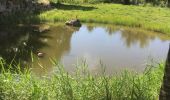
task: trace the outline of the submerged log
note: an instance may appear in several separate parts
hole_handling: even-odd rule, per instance
[[[77,27],[81,27],[81,23],[79,19],[74,20],[68,21],[64,24],[71,26]]]

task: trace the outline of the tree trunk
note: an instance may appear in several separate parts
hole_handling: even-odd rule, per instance
[[[168,0],[168,7],[170,7],[170,0]]]
[[[170,46],[169,48],[168,55],[166,61],[166,63],[164,73],[163,82],[161,88],[159,98],[159,100],[170,100]]]
[[[130,0],[124,0],[124,4],[127,5],[131,4],[130,3]]]

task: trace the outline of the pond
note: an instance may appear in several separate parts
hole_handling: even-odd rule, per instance
[[[86,24],[79,28],[71,27],[62,24],[58,24],[51,24],[36,26],[34,26],[39,28],[30,30],[30,29],[25,28],[21,31],[14,32],[17,33],[21,32],[25,34],[12,36],[12,40],[11,41],[7,41],[4,43],[5,45],[0,46],[0,55],[4,58],[9,59],[14,56],[16,52],[19,52],[17,57],[14,58],[22,59],[24,63],[28,63],[33,65],[32,68],[33,73],[38,75],[42,75],[47,74],[53,71],[55,67],[54,67],[50,60],[52,58],[58,61],[63,64],[66,70],[71,73],[74,72],[77,63],[81,64],[82,62],[86,62],[91,73],[96,73],[100,72],[101,68],[101,63],[106,66],[106,71],[109,75],[120,71],[126,69],[134,70],[138,72],[142,72],[145,68],[147,63],[155,62],[159,62],[165,60],[169,47],[170,37],[164,34],[147,31],[137,28],[131,28],[119,26],[109,25]],[[35,56],[33,64],[29,58],[28,60],[31,50]],[[43,52],[43,57],[38,57],[36,56],[38,52]],[[12,48],[13,53],[9,53],[10,49],[8,48]],[[1,41],[5,41],[2,37]],[[12,41],[15,39],[16,42]]]

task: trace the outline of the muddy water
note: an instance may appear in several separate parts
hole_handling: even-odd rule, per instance
[[[42,74],[50,72],[54,69],[51,64],[48,58],[54,58],[63,64],[67,71],[74,72],[75,67],[78,62],[80,66],[83,61],[88,65],[89,69],[92,73],[96,73],[100,72],[101,68],[101,63],[106,66],[106,72],[110,74],[111,73],[118,72],[125,69],[129,69],[137,71],[142,72],[146,66],[147,63],[151,63],[151,61],[158,62],[165,60],[170,40],[168,36],[162,34],[145,31],[139,29],[123,27],[107,25],[84,25],[80,28],[76,28],[59,25],[53,25],[47,33],[45,37],[40,39],[40,40],[48,45],[38,50],[44,53],[44,57],[40,58],[35,61],[35,65],[33,68],[34,73]]]
[[[165,60],[168,50],[170,39],[170,37],[166,35],[160,33],[156,33],[135,28],[122,27],[120,26],[106,25],[86,24],[79,28],[69,27],[62,24],[49,24],[47,25],[33,26],[37,28],[31,30],[28,28],[16,32],[16,27],[15,31],[5,32],[7,30],[1,31],[1,38],[0,55],[4,58],[9,59],[17,55],[15,58],[22,59],[24,63],[28,63],[32,65],[32,72],[38,75],[42,75],[47,74],[51,72],[55,69],[54,65],[50,62],[50,58],[52,58],[64,65],[67,71],[74,72],[76,63],[83,64],[80,62],[85,62],[89,66],[89,70],[93,73],[98,73],[101,69],[101,63],[106,66],[106,72],[109,74],[117,72],[126,69],[134,70],[138,72],[142,72],[146,66],[146,64],[152,61],[156,62],[160,62],[161,60]],[[3,33],[11,33],[13,32],[18,33],[23,33],[25,34],[11,36],[10,41],[4,39],[4,36],[10,37]],[[34,60],[31,64],[30,54],[31,50],[34,55]],[[38,52],[43,53],[43,57],[37,57]]]

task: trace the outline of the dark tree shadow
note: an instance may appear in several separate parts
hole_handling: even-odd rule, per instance
[[[48,24],[38,24],[36,25],[30,25],[4,26],[0,26],[0,61],[2,57],[5,62],[5,68],[8,69],[10,64],[14,65],[11,69],[13,71],[17,71],[17,69],[15,65],[20,64],[21,65],[21,69],[23,69],[26,67],[31,67],[30,64],[32,65],[32,57],[31,53],[35,57],[34,61],[34,65],[38,66],[38,62],[36,62],[36,61],[38,57],[38,52],[40,52],[44,53],[44,57],[38,59],[47,67],[50,66],[51,61],[47,62],[47,58],[50,57],[51,57],[58,60],[59,61],[64,54],[70,50],[70,43],[72,35],[74,32],[79,30],[79,28],[64,26],[62,25],[64,24],[53,26],[54,25],[49,26]],[[46,48],[46,50],[44,52],[42,48]],[[0,64],[0,68],[1,70],[1,66]]]
[[[40,42],[40,38],[42,38],[46,32],[41,32],[39,31],[39,27],[31,25],[19,26],[12,25],[10,26],[0,26],[0,57],[3,58],[3,59],[7,65],[6,67],[10,67],[8,65],[10,64],[17,65],[19,62],[24,69],[24,62],[29,62],[31,59],[31,51],[34,54],[36,54],[39,49],[45,46],[49,46],[41,41]],[[49,38],[51,37],[47,37],[45,38]],[[13,68],[15,69],[14,66]]]
[[[67,10],[79,10],[88,11],[93,10],[98,8],[86,6],[75,5],[67,4],[55,3],[51,3],[51,6],[58,9]]]
[[[21,67],[25,68],[24,67],[24,62],[28,62],[31,61],[31,52],[35,55],[37,55],[37,53],[40,49],[44,47],[48,47],[48,44],[41,41],[41,39],[47,38],[48,39],[52,38],[54,37],[49,37],[47,34],[49,30],[41,30],[41,25],[42,25],[41,21],[38,16],[41,12],[53,9],[57,7],[59,8],[57,9],[68,9],[68,10],[72,9],[90,10],[95,9],[92,7],[88,7],[69,5],[64,5],[60,4],[58,7],[57,4],[52,4],[52,6],[51,7],[47,7],[43,5],[39,5],[41,9],[37,9],[34,11],[26,12],[28,11],[19,11],[11,14],[7,16],[4,15],[6,14],[1,14],[0,17],[0,61],[2,57],[3,58],[8,67],[9,64],[11,64],[15,65],[21,63]],[[71,37],[70,35],[69,38]],[[0,66],[1,68],[1,64]]]

